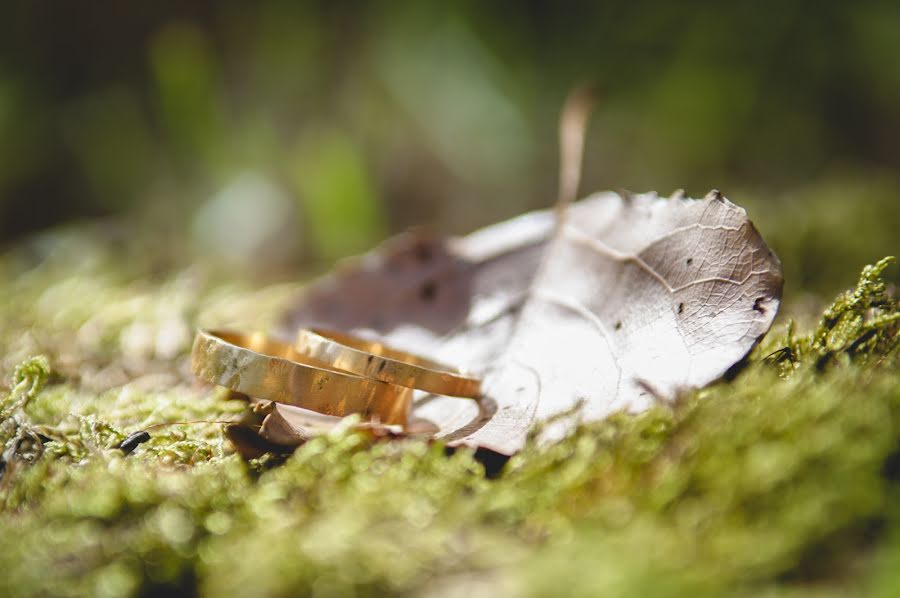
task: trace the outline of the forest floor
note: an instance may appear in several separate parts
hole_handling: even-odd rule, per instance
[[[236,329],[268,329],[296,294],[300,283],[261,286],[223,281],[197,265],[173,270],[150,263],[133,242],[112,241],[94,227],[58,231],[29,241],[4,255],[0,267],[5,289],[0,301],[0,366],[9,383],[0,400],[0,441],[5,447],[0,494],[0,596],[242,595],[255,596],[414,594],[425,595],[816,595],[899,595],[900,585],[900,309],[891,282],[898,268],[853,239],[839,259],[828,258],[828,239],[874,223],[851,220],[867,209],[884,221],[872,235],[890,235],[896,209],[889,200],[876,208],[846,207],[836,200],[798,235],[796,219],[763,215],[756,223],[785,262],[788,294],[779,321],[735,376],[643,413],[580,426],[573,435],[553,445],[531,443],[491,478],[473,452],[414,440],[375,441],[359,432],[340,430],[308,442],[289,456],[269,456],[247,461],[234,453],[217,422],[161,427],[129,454],[115,447],[130,434],[157,423],[238,419],[247,405],[192,379],[186,359],[195,326],[226,323]],[[835,294],[835,280],[848,291]]]

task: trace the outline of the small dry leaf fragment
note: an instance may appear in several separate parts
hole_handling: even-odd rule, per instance
[[[225,427],[225,435],[237,453],[247,460],[258,458],[270,453],[282,453],[290,452],[288,448],[269,442],[260,435],[258,430],[252,426],[244,424],[232,424]]]
[[[406,426],[382,424],[376,421],[361,421],[355,417],[339,417],[321,414],[314,411],[270,401],[260,401],[253,404],[253,412],[265,416],[257,433],[260,438],[279,447],[297,447],[313,437],[333,431],[343,426],[354,430],[370,432],[376,438],[389,437],[432,436],[438,428],[429,422],[414,419]]]
[[[314,436],[330,431],[339,425],[344,418],[322,414],[312,411],[288,405],[268,401],[259,403],[254,406],[254,411],[266,414],[259,432],[260,436],[271,442],[280,446],[299,446]]]
[[[257,424],[247,423],[227,426],[226,435],[237,452],[247,459],[257,458],[267,453],[287,453],[314,437],[333,431],[343,425],[358,429],[370,429],[378,433],[399,435],[401,426],[387,426],[375,423],[358,421],[354,418],[344,418],[322,414],[314,411],[275,402],[250,399],[251,403],[251,417],[256,417]]]
[[[289,339],[301,325],[332,327],[387,341],[406,350],[425,354],[484,376],[485,399],[479,403],[429,395],[414,406],[414,414],[437,424],[448,443],[482,446],[509,455],[520,449],[532,424],[583,404],[582,417],[594,421],[616,411],[640,412],[655,401],[716,380],[749,352],[771,325],[780,302],[782,283],[781,266],[742,210],[714,191],[701,201],[675,196],[598,194],[571,205],[562,226],[557,226],[552,210],[527,214],[460,238],[438,239],[415,233],[403,235],[311,285],[286,317],[280,334]],[[548,428],[551,436],[565,433],[572,422],[562,419]]]

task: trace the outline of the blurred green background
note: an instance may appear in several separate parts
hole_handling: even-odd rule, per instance
[[[416,224],[456,234],[553,202],[557,175],[556,119],[568,90],[586,79],[598,80],[604,93],[589,133],[583,189],[684,190],[699,197],[715,186],[748,211],[784,260],[790,287],[830,292],[852,283],[860,266],[896,249],[900,202],[900,2],[808,2],[788,0],[737,3],[613,2],[300,3],[296,2],[36,2],[5,3],[0,31],[0,239],[7,246],[35,231],[74,221],[104,217],[129,234],[152,237],[160,254],[220,263],[236,274],[287,276],[298,269],[326,269],[335,258],[365,250],[385,236]]]

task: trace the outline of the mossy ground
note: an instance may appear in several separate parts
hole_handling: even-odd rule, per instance
[[[858,286],[823,310],[818,325],[776,327],[734,377],[637,416],[616,416],[600,424],[581,425],[571,437],[552,445],[531,444],[491,480],[472,453],[412,440],[375,442],[356,432],[340,431],[307,443],[287,459],[267,458],[246,462],[231,452],[218,423],[156,428],[151,439],[127,455],[114,447],[129,434],[158,422],[236,419],[246,406],[193,382],[185,360],[194,325],[225,324],[238,328],[266,328],[298,286],[221,286],[197,268],[158,276],[151,267],[134,268],[128,254],[79,234],[57,233],[6,256],[1,264],[6,285],[0,301],[2,365],[10,386],[0,402],[0,432],[6,451],[0,498],[0,595],[121,596],[171,592],[179,594],[265,596],[376,594],[648,595],[687,594],[896,595],[900,590],[900,396],[898,335],[900,309],[883,279],[887,262],[865,269]],[[801,321],[815,317],[794,307]]]

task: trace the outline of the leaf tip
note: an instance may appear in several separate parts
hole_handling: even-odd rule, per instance
[[[629,190],[622,188],[618,188],[615,192],[623,201],[628,202],[632,200],[635,196],[635,193]]]
[[[718,189],[711,189],[706,195],[704,199],[708,201],[723,201],[723,197],[721,193]]]

